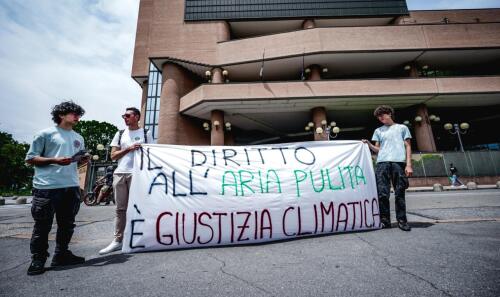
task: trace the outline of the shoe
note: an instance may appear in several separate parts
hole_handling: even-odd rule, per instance
[[[380,225],[381,229],[388,229],[392,227],[390,222],[382,221],[381,221]]]
[[[61,254],[55,254],[53,258],[51,263],[51,267],[64,266],[81,264],[85,263],[85,258],[83,257],[76,256],[69,250]]]
[[[399,221],[398,220],[398,225],[399,229],[400,229],[404,231],[411,231],[411,227],[410,226],[407,222]]]
[[[113,240],[107,247],[99,251],[99,254],[102,255],[110,253],[116,251],[121,250],[122,246],[122,243],[117,241]]]
[[[27,274],[28,275],[37,275],[41,274],[45,272],[45,264],[46,260],[37,259],[33,259],[28,269]]]

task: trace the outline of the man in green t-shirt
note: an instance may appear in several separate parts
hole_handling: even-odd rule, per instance
[[[88,162],[88,157],[84,152],[84,138],[73,130],[85,110],[70,100],[55,106],[51,112],[52,118],[57,125],[40,131],[36,134],[25,159],[27,163],[34,166],[35,171],[33,179],[33,196],[31,212],[35,223],[30,244],[30,248],[32,255],[32,261],[28,269],[28,275],[35,275],[45,272],[45,263],[48,256],[48,235],[52,227],[54,215],[57,221],[56,247],[51,266],[61,266],[85,263],[85,259],[74,255],[67,249],[73,234],[75,217],[80,207],[80,194],[77,164]]]

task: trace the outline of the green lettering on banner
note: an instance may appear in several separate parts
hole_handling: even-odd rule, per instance
[[[359,179],[360,181],[361,179],[366,186],[366,179],[363,172],[362,168],[358,165],[355,168],[355,170],[356,184],[359,185]]]
[[[241,191],[241,196],[245,196],[245,193],[243,187],[247,188],[248,189],[253,193],[255,193],[253,189],[246,184],[252,181],[253,181],[254,176],[252,172],[245,170],[239,170],[240,185]],[[243,173],[247,173],[251,175],[250,179],[243,180]]]
[[[299,183],[307,179],[307,173],[305,171],[299,170],[294,170],[295,179],[296,185],[296,193],[297,197],[301,197],[300,194],[300,190]],[[299,180],[297,173],[299,173],[299,172],[303,174],[303,175]]]
[[[352,173],[351,171],[352,167],[350,166],[346,166],[342,169],[347,169],[349,175],[349,179],[351,187],[351,189],[354,189],[354,186]]]
[[[224,195],[225,195],[225,190],[226,186],[229,187],[233,187],[234,189],[234,196],[238,196],[238,191],[237,178],[234,172],[232,171],[225,171],[222,178],[222,190],[221,194]],[[230,183],[226,183],[226,175],[229,174],[230,174],[233,180],[234,181]]]
[[[341,190],[345,189],[345,182],[341,171],[340,166],[337,167],[341,181],[341,185],[335,186],[336,185],[332,185],[332,182],[330,178],[330,174],[329,169],[326,169],[326,171],[328,179],[329,186],[330,190]]]
[[[310,171],[310,173],[311,183],[314,191],[318,193],[323,191],[325,186],[324,176],[323,171],[323,169],[320,170],[321,176],[321,180],[322,184],[320,189],[318,191],[316,188],[314,181],[314,179],[312,171]]]
[[[266,178],[266,193],[269,193],[269,184],[273,181],[270,181],[270,175],[271,171],[273,173],[275,177],[275,181],[274,181],[277,185],[278,189],[278,193],[282,193],[281,185],[279,176],[278,175],[276,171],[276,170],[271,169],[267,171]],[[260,175],[260,170],[259,173]]]

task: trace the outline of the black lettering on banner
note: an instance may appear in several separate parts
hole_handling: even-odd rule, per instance
[[[192,149],[191,152],[191,167],[200,166],[204,165],[206,163],[207,159],[207,158],[204,152],[197,150]],[[195,154],[203,156],[203,161],[201,162],[196,162],[195,164]]]
[[[257,148],[257,150],[261,158],[262,165],[263,164],[265,164],[264,158],[262,154],[261,150],[267,150],[267,148]]]
[[[147,152],[148,166],[148,171],[150,171],[158,169],[162,169],[162,166],[151,167],[151,161],[150,152],[150,148],[147,148]],[[141,148],[142,150],[142,147]],[[142,156],[141,157],[142,159]]]
[[[227,161],[231,161],[232,162],[238,166],[240,166],[240,164],[233,160],[231,159],[237,155],[237,152],[233,149],[223,149],[223,158],[225,162],[225,166],[228,166]],[[228,156],[228,155],[225,153],[229,151],[234,153],[233,154]]]
[[[248,153],[247,148],[244,148],[245,156],[246,154],[247,165],[250,165],[250,162]]]
[[[314,164],[316,159],[314,153],[305,147],[300,147],[296,148],[294,153],[295,157],[296,160],[301,163],[306,165],[310,165]],[[312,161],[309,162],[309,163],[305,161],[300,159],[298,154],[299,150],[304,150],[308,152],[312,157]]]
[[[186,196],[186,194],[184,193],[177,193],[176,190],[176,181],[175,174],[176,176],[176,171],[173,171],[172,175],[173,191],[173,195],[174,197],[181,196]]]
[[[145,248],[145,245],[133,245],[133,240],[134,236],[138,236],[143,235],[143,232],[134,232],[135,223],[138,222],[143,222],[146,220],[142,219],[134,219],[136,220],[131,220],[131,232],[130,241],[129,245],[130,249],[139,248]]]
[[[193,183],[192,170],[189,170],[190,189],[190,195],[207,195],[207,192],[196,192],[192,189],[194,188]],[[207,178],[208,170],[210,169],[207,169],[204,177]]]
[[[165,194],[168,194],[168,181],[166,175],[163,173],[161,172],[157,174],[157,175],[153,180],[153,181],[150,186],[149,193],[151,195],[153,187],[155,186],[159,186],[164,185],[165,187]],[[157,179],[160,177],[162,177],[164,181],[165,182],[157,182]]]
[[[279,147],[275,148],[276,147],[272,148],[272,150],[277,149],[279,149],[282,156],[282,157],[284,164],[287,164],[285,156],[283,152],[283,149],[288,149],[288,147]]]

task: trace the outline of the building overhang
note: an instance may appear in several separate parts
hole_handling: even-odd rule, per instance
[[[162,63],[168,62],[175,63],[203,78],[206,71],[216,67],[221,67],[229,71],[230,81],[259,81],[260,68],[264,65],[264,80],[290,80],[299,78],[303,66],[315,64],[328,68],[327,78],[333,78],[374,73],[388,73],[410,62],[428,66],[432,69],[448,69],[481,66],[500,66],[500,23],[482,24],[415,25],[347,28],[318,28],[218,43],[216,50],[216,61],[206,61],[202,59],[195,61],[176,56],[154,56],[149,59],[161,70]]]
[[[262,130],[272,133],[276,131],[292,131],[303,128],[304,123],[310,120],[310,110],[315,107],[321,106],[325,107],[332,118],[341,118],[349,114],[349,118],[357,112],[364,112],[373,110],[377,105],[388,104],[397,109],[403,109],[424,103],[430,108],[486,106],[500,105],[500,76],[480,77],[430,78],[406,79],[339,80],[333,81],[310,81],[263,83],[204,84],[181,98],[180,103],[180,113],[194,117],[209,120],[212,110],[222,110],[225,114],[225,119],[238,127],[243,127],[247,130]]]

